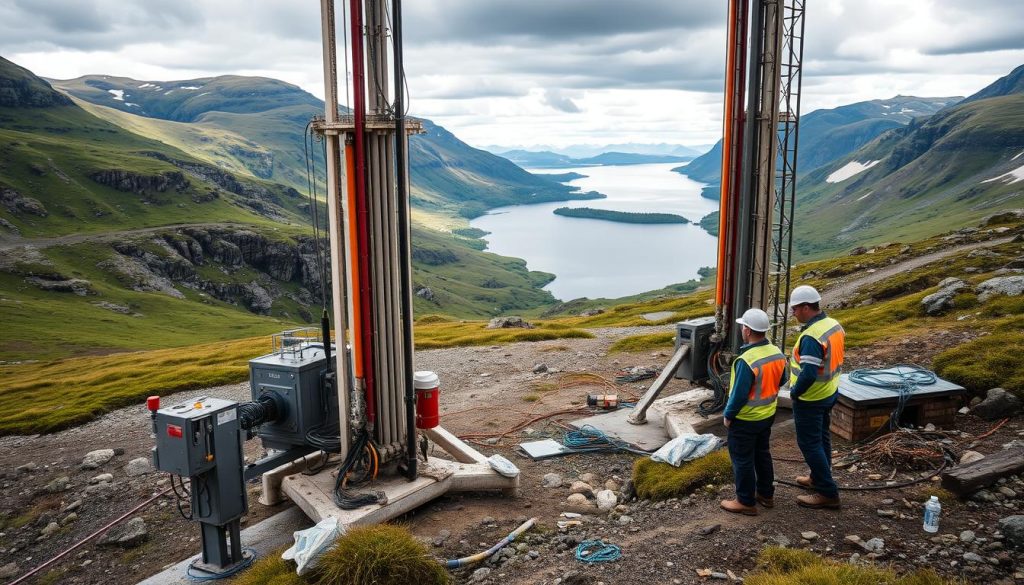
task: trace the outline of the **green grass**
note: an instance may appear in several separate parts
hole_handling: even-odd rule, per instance
[[[336,542],[335,546],[323,554],[316,569],[318,585],[352,585],[391,584],[446,585],[452,582],[452,578],[442,564],[432,557],[424,545],[417,540],[404,528],[390,525],[353,527]]]
[[[202,388],[243,381],[248,377],[248,359],[270,352],[269,339],[264,337],[178,348],[94,357],[72,358],[55,362],[0,366],[0,374],[6,382],[0,393],[0,435],[51,432],[86,422],[105,412],[118,407],[141,403],[149,394],[165,395],[184,390]]]
[[[297,575],[295,563],[281,558],[284,547],[270,553],[237,576],[227,582],[231,585],[307,585],[309,581]]]
[[[537,322],[532,329],[519,328],[487,329],[485,322],[462,322],[458,323],[433,323],[415,327],[415,345],[417,349],[434,349],[438,348],[540,341],[567,338],[592,338],[593,334],[564,324]]]
[[[613,343],[609,349],[609,353],[630,352],[637,352],[655,349],[665,349],[673,347],[676,333],[668,332],[666,333],[661,333],[637,335],[625,337]]]
[[[920,570],[904,575],[899,575],[893,570],[879,566],[860,566],[823,559],[813,552],[807,550],[786,548],[767,547],[758,556],[758,570],[744,578],[744,582],[750,585],[953,585],[963,582],[943,579],[929,569]]]
[[[934,358],[935,371],[941,376],[976,392],[983,392],[991,388],[1000,387],[1012,391],[1019,397],[1024,398],[1024,360],[1021,356],[1021,348],[1024,348],[1024,333],[1018,331],[1000,330],[945,351]],[[1017,319],[1017,327],[1024,328],[1024,319]]]
[[[727,451],[722,449],[696,460],[682,463],[678,468],[666,463],[656,462],[647,457],[640,458],[634,464],[633,479],[638,497],[646,499],[664,499],[688,495],[697,489],[706,485],[726,482],[732,480],[732,467]]]

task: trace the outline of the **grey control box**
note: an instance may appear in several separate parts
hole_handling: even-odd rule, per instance
[[[311,430],[338,420],[337,393],[324,391],[322,377],[327,368],[327,361],[322,343],[311,343],[256,358],[250,361],[250,380],[252,400],[257,401],[268,394],[282,410],[275,421],[261,425],[258,434],[266,448],[287,449],[294,446],[307,444],[305,436]]]
[[[228,423],[232,428],[238,429],[236,402],[215,398],[201,397],[191,401],[158,410],[155,416],[156,447],[154,451],[154,465],[156,469],[184,477],[196,476],[210,470],[217,464],[215,450],[215,429]]]
[[[676,323],[675,349],[685,344],[691,347],[675,373],[675,378],[684,379],[694,382],[702,381],[708,378],[707,364],[710,345],[710,339],[715,329],[715,317],[709,316]]]

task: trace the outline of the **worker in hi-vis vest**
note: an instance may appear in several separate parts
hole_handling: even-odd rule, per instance
[[[821,295],[812,286],[802,285],[793,290],[789,303],[792,313],[803,326],[794,346],[790,367],[790,386],[797,443],[810,470],[810,474],[796,478],[799,484],[814,491],[809,494],[797,496],[798,504],[810,508],[840,508],[840,501],[837,486],[832,476],[832,456],[830,426],[830,415],[837,398],[841,368],[844,360],[845,332],[839,322],[826,315],[820,308]]]
[[[771,429],[775,417],[778,391],[786,379],[786,357],[780,349],[768,341],[765,333],[770,327],[769,317],[763,310],[751,308],[735,321],[742,326],[741,332],[744,343],[740,354],[733,363],[729,396],[723,415],[723,423],[728,429],[728,448],[733,468],[737,499],[721,501],[721,506],[725,511],[750,515],[758,515],[757,502],[768,508],[774,507],[774,475],[770,444]]]

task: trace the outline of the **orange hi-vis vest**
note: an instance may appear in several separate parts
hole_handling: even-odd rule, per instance
[[[799,400],[810,402],[828,398],[838,391],[839,379],[844,359],[845,343],[845,332],[839,322],[830,317],[826,317],[814,323],[801,332],[794,345],[792,358],[790,362],[790,388],[795,384],[801,368],[801,362],[799,350],[802,341],[805,336],[809,336],[823,347],[824,353],[822,364],[818,367],[815,381],[804,394],[800,396]]]
[[[735,417],[740,420],[751,421],[763,420],[775,414],[777,406],[777,399],[781,380],[786,369],[786,358],[783,352],[771,343],[748,348],[736,360],[733,365],[732,379],[736,379],[735,367],[741,361],[746,363],[753,373],[754,379],[749,391],[748,400]]]

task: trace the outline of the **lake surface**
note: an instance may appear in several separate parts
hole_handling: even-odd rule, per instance
[[[568,182],[584,191],[597,191],[607,195],[607,199],[548,203],[498,208],[486,215],[471,221],[471,225],[487,231],[488,251],[525,259],[529,269],[554,273],[557,278],[546,287],[557,299],[620,297],[657,289],[696,278],[698,269],[716,264],[717,240],[695,224],[703,217],[718,209],[718,202],[699,197],[703,184],[671,171],[679,162],[636,165],[583,167],[559,169],[529,169],[536,174],[576,172],[588,177]],[[562,206],[595,208],[631,212],[674,213],[688,218],[694,224],[632,224],[558,216],[552,210]]]

